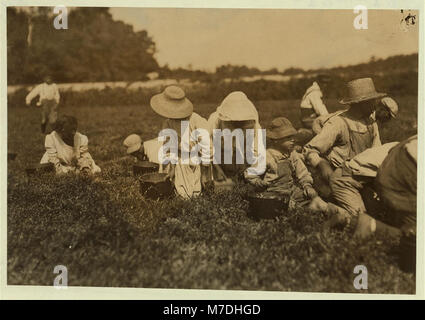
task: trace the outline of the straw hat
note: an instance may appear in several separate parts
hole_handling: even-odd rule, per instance
[[[163,92],[152,97],[150,101],[150,105],[155,112],[161,116],[172,119],[181,119],[189,117],[193,111],[193,106],[189,99],[185,98],[185,93],[180,87],[174,86],[168,86]]]
[[[387,93],[380,93],[376,91],[372,78],[361,78],[348,82],[347,86],[348,92],[348,96],[340,101],[341,104],[349,104],[361,102],[384,97]]]
[[[244,92],[238,91],[234,91],[225,98],[217,109],[218,114],[218,118],[223,121],[241,121],[254,120],[258,121],[258,113],[254,105],[248,98]]]
[[[125,139],[123,143],[126,148],[127,146],[127,154],[130,154],[140,149],[142,144],[142,140],[140,136],[136,134],[131,134]]]
[[[297,134],[297,130],[293,127],[292,123],[286,118],[282,117],[280,117],[273,120],[270,127],[267,131],[267,137],[271,139],[282,139],[287,137],[292,136]]]

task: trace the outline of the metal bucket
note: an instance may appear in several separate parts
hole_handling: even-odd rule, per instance
[[[133,166],[133,172],[134,176],[137,176],[145,174],[150,173],[158,172],[159,168],[159,165],[155,163],[147,161],[139,161],[138,163]]]
[[[149,173],[143,175],[139,178],[140,186],[140,190],[145,197],[156,200],[157,199],[162,199],[170,197],[173,193],[173,189],[174,187],[172,183],[168,177],[166,173]]]
[[[249,204],[249,216],[259,219],[271,219],[275,217],[283,215],[288,210],[289,202],[289,195],[285,196],[274,193],[262,192],[264,193],[250,193],[247,197]]]

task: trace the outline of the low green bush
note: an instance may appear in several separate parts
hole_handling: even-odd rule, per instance
[[[321,230],[326,217],[303,210],[296,211],[273,220],[255,221],[247,216],[248,205],[243,195],[247,192],[245,184],[238,184],[233,192],[207,194],[189,201],[174,199],[163,201],[147,201],[140,195],[138,182],[131,174],[132,159],[122,159],[126,152],[122,142],[126,135],[134,132],[141,134],[143,139],[154,138],[160,127],[160,118],[153,113],[147,105],[110,107],[92,105],[60,107],[59,112],[73,114],[80,120],[79,131],[88,135],[90,152],[98,165],[102,168],[102,173],[93,179],[80,176],[57,177],[47,174],[27,179],[24,169],[39,161],[44,151],[43,135],[39,133],[39,116],[38,109],[10,108],[8,115],[8,149],[17,153],[16,160],[8,162],[7,263],[7,285],[52,285],[55,277],[53,270],[56,265],[67,265],[70,286],[109,286],[119,287],[223,289],[326,292],[415,293],[415,276],[400,270],[397,263],[396,243],[384,236],[360,240],[338,231],[322,234]],[[402,139],[412,131],[408,124],[415,119],[417,101],[415,97],[395,97],[401,106],[400,118],[382,131],[383,139]],[[297,100],[255,102],[260,114],[262,124],[267,125],[275,116],[285,116],[295,123],[298,118]],[[367,292],[353,288],[354,267],[360,264],[366,265],[369,275]],[[216,108],[216,103],[195,104],[195,111],[206,117]],[[339,107],[336,100],[329,100],[331,110]]]

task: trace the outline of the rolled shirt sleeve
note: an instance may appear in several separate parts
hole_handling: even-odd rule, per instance
[[[348,131],[342,119],[338,117],[334,117],[327,122],[324,126],[319,134],[314,137],[311,141],[304,146],[303,153],[306,160],[309,163],[315,168],[321,160],[321,155],[327,155],[332,147],[340,140],[344,131]]]
[[[313,179],[304,162],[304,156],[301,154],[295,151],[293,151],[290,156],[291,161],[294,168],[296,177],[299,182],[303,188],[307,187],[308,186],[312,186],[313,182]]]
[[[38,95],[40,95],[41,89],[41,85],[38,85],[32,89],[28,94],[26,97],[26,104],[30,104],[32,100],[33,99]]]
[[[317,135],[321,130],[323,126],[323,116],[319,116],[313,121],[312,126],[313,133]]]

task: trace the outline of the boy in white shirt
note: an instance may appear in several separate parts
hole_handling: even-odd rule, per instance
[[[59,101],[60,97],[58,89],[56,84],[52,82],[51,76],[46,76],[44,79],[44,83],[38,85],[30,91],[30,92],[26,97],[26,104],[30,105],[32,99],[39,95],[39,101],[37,102],[37,106],[41,106],[41,129],[42,133],[46,133],[47,124],[51,124],[50,125],[52,129],[57,119],[57,108]]]

